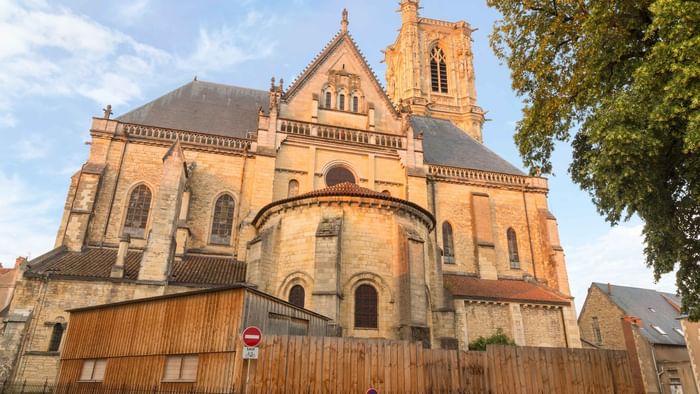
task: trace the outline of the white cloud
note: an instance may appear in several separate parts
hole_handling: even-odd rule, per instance
[[[109,103],[116,107],[142,97],[144,86],[157,83],[158,79],[176,72],[200,72],[219,71],[248,60],[268,56],[274,50],[274,42],[265,38],[275,25],[277,18],[254,11],[249,12],[234,26],[222,26],[218,28],[201,28],[193,53],[182,56],[174,56],[162,50],[138,41],[130,36],[63,7],[55,6],[40,0],[19,3],[14,0],[0,0],[0,82],[4,97],[0,99],[0,127],[15,127],[18,122],[13,114],[14,104],[23,98],[35,96],[80,96],[93,100],[100,106]],[[150,6],[148,0],[134,0],[120,8],[125,14],[140,15]]]
[[[12,145],[14,156],[22,160],[32,160],[46,157],[49,152],[49,148],[51,144],[47,143],[46,139],[37,135],[31,135],[21,139]]]
[[[12,114],[13,102],[29,96],[83,96],[102,104],[120,105],[142,95],[141,83],[155,76],[157,68],[173,60],[169,54],[156,48],[138,42],[129,36],[102,25],[88,18],[61,7],[54,7],[42,2],[27,2],[20,4],[10,0],[0,0],[0,35],[3,39],[0,49],[0,84],[7,99],[0,101],[0,124],[11,128],[18,123]]]
[[[211,71],[219,71],[249,60],[266,57],[274,52],[275,42],[265,38],[264,31],[269,29],[275,25],[278,20],[274,17],[269,17],[255,11],[249,11],[244,19],[234,27],[230,26],[223,26],[218,29],[200,29],[198,39],[195,50],[188,56],[178,59],[178,66],[183,69],[191,70],[200,73],[205,73]]]
[[[57,225],[55,208],[61,206],[60,202],[54,200],[58,197],[47,192],[43,194],[37,190],[32,189],[29,185],[16,175],[8,175],[0,171],[0,196],[0,249],[0,261],[5,267],[14,265],[15,258],[19,255],[35,257],[52,249]]]
[[[658,283],[654,283],[653,271],[645,265],[645,258],[643,250],[642,224],[638,225],[622,225],[612,228],[605,234],[586,243],[565,247],[568,272],[572,294],[575,298],[577,308],[579,312],[586,298],[587,290],[593,282],[609,283],[618,285],[647,288],[674,293],[676,289],[675,282],[675,273],[664,275]]]
[[[119,2],[117,6],[117,12],[120,16],[122,20],[128,23],[138,19],[142,16],[148,11],[149,5],[149,0],[132,0],[134,1],[123,2]]]

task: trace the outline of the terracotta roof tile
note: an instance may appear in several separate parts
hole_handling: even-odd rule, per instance
[[[557,294],[553,291],[544,288],[536,284],[518,280],[489,280],[460,275],[451,275],[447,274],[443,276],[445,287],[457,298],[510,301],[520,301],[540,303],[570,304],[569,300]]]
[[[39,258],[37,263],[31,264],[26,273],[31,276],[41,276],[50,273],[55,276],[90,279],[105,279],[110,278],[111,269],[116,260],[117,254],[117,249],[111,248],[88,248],[81,252],[70,252],[64,251],[43,259]],[[170,281],[172,283],[211,285],[218,285],[231,284],[245,281],[246,265],[232,258],[216,256],[196,255],[188,255],[181,261],[174,261]],[[136,281],[143,252],[139,250],[130,250],[125,261],[125,279]]]
[[[386,194],[369,189],[350,182],[344,182],[339,184],[321,189],[316,190],[299,195],[275,201],[264,206],[257,214],[253,221],[254,225],[262,215],[263,217],[264,212],[273,207],[278,205],[310,198],[340,196],[380,199],[393,202],[396,202],[407,205],[422,212],[434,222],[433,215],[426,209],[412,202]]]
[[[233,284],[245,281],[246,271],[246,264],[232,258],[213,256],[188,255],[181,261],[176,261],[173,265],[171,276],[171,282],[178,283],[220,285]]]

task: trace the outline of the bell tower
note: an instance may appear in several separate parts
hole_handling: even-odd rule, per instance
[[[410,107],[413,114],[450,120],[478,141],[482,143],[482,127],[485,119],[484,112],[477,104],[473,63],[471,34],[474,30],[465,21],[449,22],[419,17],[419,0],[400,0],[400,9],[402,24],[399,35],[394,44],[389,46],[385,51],[387,91],[394,103]]]

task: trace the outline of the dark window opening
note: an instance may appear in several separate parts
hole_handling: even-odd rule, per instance
[[[440,47],[436,46],[431,51],[430,65],[431,75],[431,84],[433,92],[442,93],[448,93],[446,58],[443,50]]]
[[[325,97],[325,107],[327,108],[331,108],[332,96],[330,92],[326,92]]]
[[[454,249],[453,230],[451,224],[445,220],[442,225],[443,249],[443,261],[446,263],[455,263],[454,254]]]
[[[340,94],[338,100],[338,109],[342,111],[346,110],[345,109],[345,96],[344,94]]]
[[[592,328],[595,342],[599,345],[603,343],[601,331],[598,319],[597,317],[593,317],[592,320]]]
[[[325,181],[326,179],[326,185],[329,187],[345,182],[356,183],[355,177],[351,171],[346,168],[341,166],[337,166],[330,169],[326,174]]]
[[[305,292],[303,287],[299,285],[294,285],[291,289],[289,295],[289,302],[297,307],[304,308],[305,302]]]
[[[150,191],[146,185],[139,185],[131,192],[124,225],[124,233],[136,238],[145,238],[145,231],[148,220],[151,200],[152,196]]]
[[[377,300],[378,302],[377,291],[371,285],[363,284],[358,287],[355,292],[355,328],[378,328],[378,315]]]
[[[507,238],[509,257],[511,268],[516,269],[520,269],[517,240],[515,231],[511,227],[507,231]]]
[[[64,332],[64,328],[61,323],[57,323],[53,325],[52,333],[49,344],[48,351],[52,352],[59,351],[60,344],[62,339],[62,336]]]
[[[359,98],[356,96],[353,97],[352,106],[352,112],[356,112],[355,113],[359,112]]]
[[[225,194],[218,198],[215,204],[210,241],[213,244],[217,244],[226,245],[230,244],[231,239],[235,204],[233,198],[229,195]]]

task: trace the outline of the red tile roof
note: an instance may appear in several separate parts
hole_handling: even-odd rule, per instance
[[[484,300],[513,301],[521,301],[537,303],[552,303],[556,304],[569,305],[570,301],[565,297],[534,283],[518,280],[489,280],[461,275],[444,274],[444,285],[452,294],[456,298],[460,298]]]
[[[106,279],[110,278],[111,269],[116,261],[117,249],[111,248],[96,248],[92,247],[80,252],[69,252],[62,249],[52,254],[48,254],[33,261],[26,272],[27,276],[42,276],[48,273],[55,277],[66,277],[80,279]],[[199,255],[187,255],[182,260],[173,262],[169,283],[176,284],[221,285],[238,283],[245,281],[246,265],[230,257]],[[139,250],[131,250],[126,254],[124,279],[131,280],[137,279],[143,252]]]

